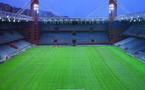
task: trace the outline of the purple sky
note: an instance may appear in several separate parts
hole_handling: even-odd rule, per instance
[[[103,17],[108,16],[108,1],[110,0],[40,0],[40,9],[42,10],[46,10],[51,11],[56,14],[59,15],[74,17]],[[118,0],[118,14],[120,15],[128,13],[136,12],[141,11],[145,11],[145,0]],[[10,4],[14,6],[21,7],[28,7],[27,5],[29,0],[0,0],[0,2],[2,2]]]

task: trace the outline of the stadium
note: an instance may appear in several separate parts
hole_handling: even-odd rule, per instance
[[[31,7],[26,9],[22,8],[16,8],[12,5],[7,4],[0,1],[0,64],[0,90],[145,90],[145,13],[144,11],[129,13],[122,15],[118,15],[120,5],[118,0],[107,0],[108,5],[108,16],[106,17],[85,18],[53,15],[52,13],[48,12],[44,12],[40,14],[40,4],[42,0],[28,0],[26,6]],[[2,0],[4,1],[15,2],[19,0],[12,1],[8,0]]]

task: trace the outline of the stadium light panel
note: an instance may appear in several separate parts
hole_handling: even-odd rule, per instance
[[[109,7],[109,13],[113,12],[115,8],[114,4],[110,4]]]
[[[34,4],[33,9],[35,11],[38,13],[39,13],[39,5],[38,4]]]

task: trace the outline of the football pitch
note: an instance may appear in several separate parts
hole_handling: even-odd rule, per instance
[[[145,90],[145,64],[134,58],[128,55],[118,48],[113,46],[91,46],[63,47],[43,46],[39,46],[30,49],[18,56],[14,57],[10,60],[2,64],[0,64],[0,90]]]

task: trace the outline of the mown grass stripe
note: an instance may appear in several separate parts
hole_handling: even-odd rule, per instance
[[[13,58],[9,61],[0,65],[0,90],[45,90],[68,89],[74,89],[97,90],[144,90],[145,88],[145,64],[136,60],[136,58],[131,57],[127,55],[121,50],[116,47],[112,46],[89,46],[67,47],[56,47],[42,46],[38,46],[38,47],[30,49],[24,53],[20,55]]]

